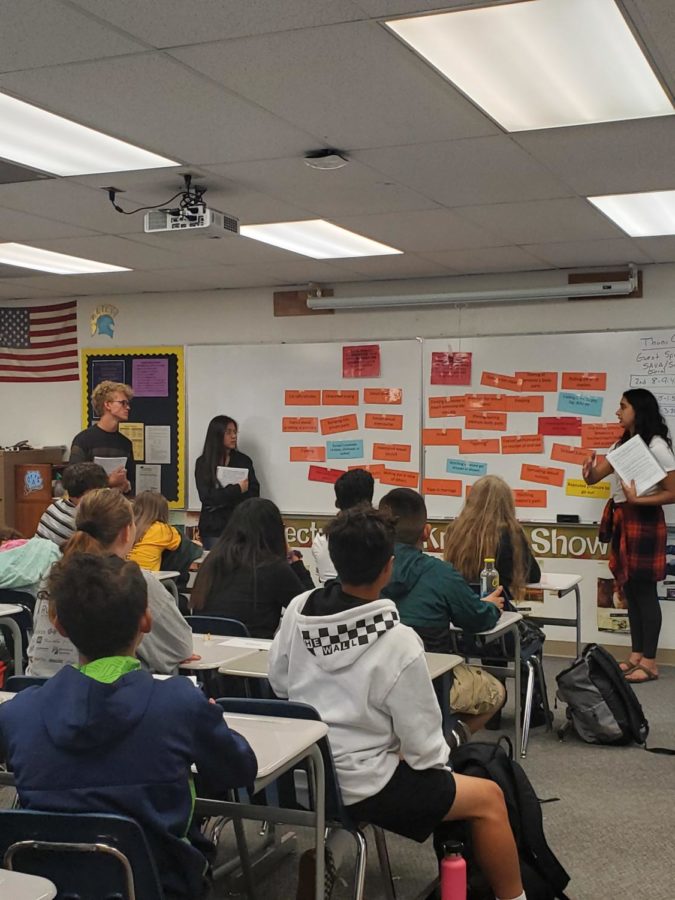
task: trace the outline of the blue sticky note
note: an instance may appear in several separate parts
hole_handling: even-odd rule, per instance
[[[461,459],[452,458],[447,460],[446,465],[446,472],[453,474],[460,474],[480,476],[487,474],[487,463]]]
[[[558,396],[558,401],[557,410],[560,412],[571,413],[579,415],[602,416],[603,397],[584,394],[580,394],[568,392],[560,392]]]
[[[363,440],[346,440],[342,441],[327,441],[327,459],[352,459],[363,458]]]

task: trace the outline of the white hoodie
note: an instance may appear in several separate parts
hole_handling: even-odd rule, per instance
[[[430,679],[421,641],[412,629],[400,623],[395,604],[387,598],[365,603],[331,615],[303,615],[303,609],[312,590],[295,598],[287,609],[269,654],[269,680],[277,695],[314,706],[329,726],[329,737],[344,803],[352,804],[376,794],[388,783],[402,758],[414,769],[442,768],[448,764],[449,749],[442,733],[441,713]],[[327,590],[340,590],[334,582]]]

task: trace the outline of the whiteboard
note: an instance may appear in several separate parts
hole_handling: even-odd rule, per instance
[[[421,419],[421,343],[414,340],[405,340],[273,345],[197,345],[186,347],[189,451],[189,509],[201,508],[194,480],[194,463],[201,453],[209,419],[221,413],[232,417],[239,423],[239,449],[251,457],[261,486],[261,495],[274,501],[285,514],[332,514],[335,510],[333,484],[308,480],[309,466],[347,470],[348,466],[372,463],[373,443],[410,446],[410,462],[385,462],[386,467],[419,474]],[[380,375],[376,377],[343,378],[343,348],[377,343],[380,349]],[[332,434],[283,432],[283,417],[333,418],[343,415],[356,415],[358,429]],[[363,441],[363,456],[311,463],[290,461],[290,447],[327,447],[330,440],[338,443]],[[286,390],[358,391],[357,405],[286,405]],[[402,389],[401,404],[364,403],[364,390],[376,388]],[[402,430],[364,428],[366,415],[402,415]],[[376,483],[375,502],[395,485]]]
[[[532,435],[538,433],[539,418],[581,418],[582,425],[617,422],[616,413],[622,392],[631,387],[645,387],[656,395],[673,438],[675,434],[675,329],[632,332],[581,333],[432,340],[425,341],[423,353],[424,423],[425,428],[461,428],[463,439],[500,439],[505,435]],[[543,435],[543,453],[460,453],[460,446],[425,446],[423,467],[425,478],[460,480],[462,496],[426,496],[430,517],[455,516],[461,508],[466,490],[480,475],[448,472],[448,460],[473,461],[490,473],[502,475],[515,490],[545,490],[547,503],[545,508],[523,506],[517,508],[518,518],[531,521],[554,521],[557,513],[577,514],[582,522],[598,522],[606,500],[568,495],[568,480],[581,480],[581,464],[551,459],[554,444],[581,447],[581,436]],[[466,414],[431,417],[429,398],[465,394],[537,395],[543,397],[543,412],[507,411],[505,430],[466,429]],[[431,384],[432,353],[457,351],[472,353],[471,382],[468,386]],[[517,390],[481,383],[485,372],[513,377],[515,372],[556,372],[558,376],[556,391]],[[606,373],[606,389],[562,389],[562,373]],[[562,486],[537,483],[522,478],[523,464],[564,471]],[[582,397],[581,401],[563,401],[564,410],[560,410],[562,392]],[[663,507],[668,521],[675,522],[675,505]],[[566,410],[578,404],[580,409]],[[437,403],[436,412],[443,406]]]

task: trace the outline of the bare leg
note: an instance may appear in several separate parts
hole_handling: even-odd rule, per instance
[[[517,849],[508,818],[503,794],[498,785],[485,779],[455,774],[456,798],[444,821],[465,820],[470,823],[475,854],[478,862],[496,895],[505,898],[516,898],[523,892]]]

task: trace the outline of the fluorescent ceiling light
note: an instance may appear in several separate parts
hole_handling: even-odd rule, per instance
[[[0,243],[0,264],[25,268],[64,275],[77,274],[89,274],[130,271],[130,269],[114,265],[45,250],[18,243]]]
[[[629,235],[635,237],[670,235],[675,234],[675,190],[590,197],[586,198]]]
[[[179,165],[178,163],[49,112],[0,92],[0,157],[40,170],[59,175],[69,176],[156,168]]]
[[[414,50],[436,68],[509,132],[674,114],[673,106],[632,34],[614,0],[531,0],[521,2],[390,21],[385,24]]]
[[[343,258],[401,254],[401,251],[352,232],[321,219],[241,226],[240,234],[275,246],[317,259]]]

